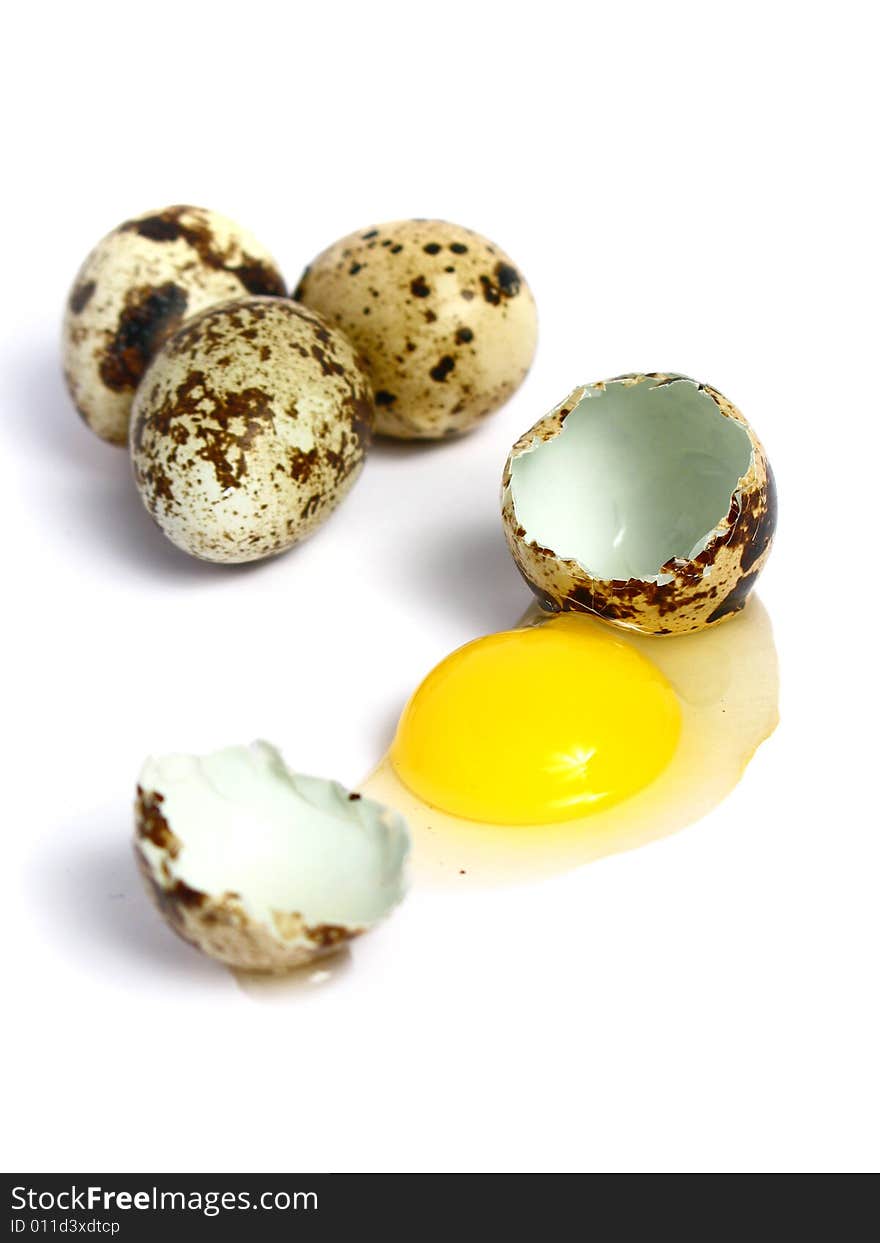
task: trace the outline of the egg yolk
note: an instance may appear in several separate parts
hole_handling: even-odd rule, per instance
[[[636,793],[660,774],[677,748],[682,717],[675,692],[657,668],[622,639],[577,615],[561,615],[536,626],[500,633],[472,641],[443,660],[420,685],[403,711],[390,755],[393,768],[406,786],[429,805],[464,819],[510,825],[558,822],[597,812]]]

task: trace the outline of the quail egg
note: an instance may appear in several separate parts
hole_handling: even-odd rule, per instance
[[[402,816],[332,781],[296,774],[287,767],[277,749],[264,741],[199,756],[175,754],[148,759],[138,783],[135,825],[135,852],[148,889],[170,925],[183,939],[227,965],[253,971],[283,972],[330,953],[389,914],[405,895],[405,868],[411,839]]]
[[[305,271],[293,296],[341,328],[367,360],[374,384],[378,433],[404,439],[436,439],[464,432],[502,405],[521,384],[533,360],[537,334],[536,304],[522,275],[499,246],[467,228],[437,220],[405,220],[371,227],[341,239],[318,256]]]
[[[184,324],[159,349],[138,390],[132,412],[131,447],[136,483],[146,508],[173,544],[201,559],[218,562],[247,562],[285,551],[323,521],[348,492],[362,467],[372,427],[373,407],[369,382],[348,342],[313,312],[287,299],[266,297],[235,300],[211,308]]]
[[[628,375],[576,389],[514,444],[503,473],[502,500],[504,530],[516,564],[543,607],[553,611],[582,611],[648,634],[683,634],[716,624],[742,609],[768,556],[776,524],[775,482],[763,447],[742,413],[715,389],[680,375],[652,373]]]
[[[123,446],[126,442],[133,394],[158,345],[187,317],[215,303],[247,294],[283,296],[286,292],[282,276],[270,254],[246,230],[217,213],[193,206],[173,206],[128,220],[109,233],[86,258],[69,294],[63,328],[64,370],[68,389],[84,421],[103,439]]]

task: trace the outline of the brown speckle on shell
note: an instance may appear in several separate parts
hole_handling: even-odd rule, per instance
[[[99,364],[99,374],[105,386],[115,392],[134,392],[151,358],[164,339],[180,324],[186,312],[188,299],[185,292],[171,281],[157,287],[147,286],[129,292],[118,320],[116,330],[109,338]]]
[[[175,859],[180,851],[180,843],[171,830],[162,810],[164,796],[157,792],[146,792],[138,785],[136,801],[136,817],[137,831],[140,837],[150,841],[156,846],[166,851],[170,858]]]
[[[95,291],[96,283],[94,280],[87,280],[75,286],[71,292],[68,304],[71,313],[75,315],[79,315],[87,305]]]

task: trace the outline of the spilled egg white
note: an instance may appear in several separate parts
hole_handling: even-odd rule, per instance
[[[143,766],[138,783],[135,828],[135,852],[149,891],[173,930],[198,949],[230,966],[253,971],[283,972],[319,958],[366,931],[388,915],[404,896],[409,833],[403,818],[371,799],[348,791],[337,783],[292,772],[272,745],[260,741],[248,746],[232,747],[203,756],[176,754],[150,758]]]
[[[776,497],[773,476],[764,448],[746,418],[715,389],[677,374],[634,374],[577,388],[513,445],[502,478],[502,512],[505,535],[518,568],[543,607],[554,610],[587,612],[645,633],[663,635],[694,632],[724,620],[742,609],[769,554],[776,523]]]

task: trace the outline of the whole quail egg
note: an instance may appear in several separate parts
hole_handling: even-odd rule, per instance
[[[486,238],[461,226],[438,220],[404,220],[368,228],[341,239],[318,256],[305,271],[293,296],[342,329],[367,361],[374,383],[378,433],[404,439],[436,439],[464,432],[502,405],[521,384],[533,360],[537,335],[536,305],[524,279],[505,252]]]
[[[776,495],[773,475],[762,444],[741,412],[715,389],[679,374],[630,374],[577,388],[513,445],[503,475],[502,503],[505,534],[518,568],[544,608],[592,613],[626,627],[652,634],[683,634],[713,625],[741,610],[769,554],[776,523]]]
[[[193,206],[174,206],[127,220],[101,240],[82,265],[69,294],[63,328],[63,360],[67,385],[75,404],[86,423],[103,439],[122,445],[126,443],[133,394],[156,348],[185,318],[213,304],[246,294],[284,296],[284,281],[271,255],[246,230],[215,212]]]
[[[369,382],[348,342],[313,312],[287,299],[267,297],[234,300],[211,308],[188,321],[164,343],[148,369],[137,392],[132,412],[131,449],[136,482],[146,508],[173,544],[199,558],[217,562],[247,562],[285,551],[323,521],[348,492],[362,467],[372,427],[373,407]]]
[[[174,754],[147,760],[138,783],[135,824],[135,852],[148,889],[170,925],[183,939],[227,965],[253,971],[283,972],[325,955],[376,924],[400,902],[405,893],[405,866],[411,843],[407,826],[399,814],[334,782],[295,773],[287,767],[277,749],[264,741],[199,756]]]

